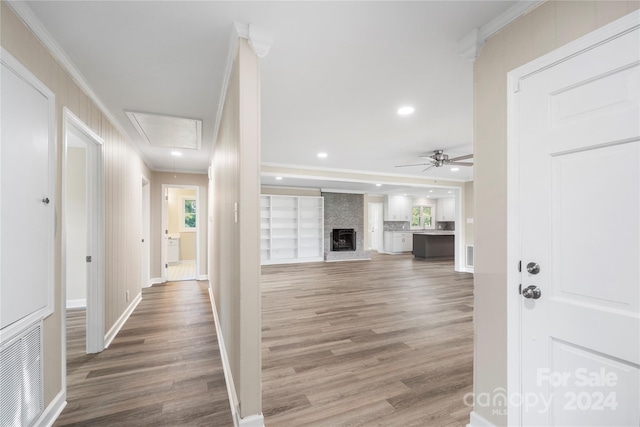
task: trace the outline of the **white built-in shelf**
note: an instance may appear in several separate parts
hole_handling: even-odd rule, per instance
[[[261,258],[262,264],[272,264],[306,262],[322,261],[324,257],[324,197],[262,195],[260,215],[261,223]]]

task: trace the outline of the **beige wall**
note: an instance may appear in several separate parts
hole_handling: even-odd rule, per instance
[[[180,247],[179,252],[180,256],[180,260],[196,260],[196,235],[195,231],[180,231],[180,227],[182,203],[183,197],[195,198],[196,194],[195,189],[169,188],[167,205],[168,215],[168,228],[169,234],[180,234]],[[197,225],[199,225],[201,219],[197,217]],[[206,222],[206,216],[202,219]],[[195,209],[199,210],[198,205]]]
[[[474,280],[475,310],[474,314],[475,328],[474,389],[476,394],[485,392],[490,393],[498,387],[506,388],[507,383],[506,358],[506,268],[515,266],[506,266],[507,218],[506,200],[507,177],[506,170],[507,108],[506,76],[509,71],[582,36],[638,8],[640,1],[549,1],[533,10],[490,38],[482,50],[474,65],[474,127],[475,271]],[[493,414],[491,408],[475,407],[475,412],[496,425],[506,425],[506,416]]]
[[[66,265],[66,301],[86,300],[86,292],[87,272],[86,268],[87,242],[87,209],[86,186],[86,149],[69,147],[67,151],[67,166],[66,205],[65,209],[66,215],[65,223],[66,231],[66,246],[67,250]]]
[[[304,188],[284,187],[262,186],[261,189],[261,194],[270,195],[277,195],[300,196],[311,196],[320,197],[321,193],[320,189],[312,188]]]
[[[197,208],[199,221],[199,235],[200,251],[198,276],[207,275],[208,257],[208,247],[207,243],[208,229],[207,213],[208,199],[208,187],[209,183],[207,174],[193,174],[162,172],[152,172],[151,177],[150,202],[151,208],[150,229],[151,227],[150,248],[151,279],[157,281],[162,277],[162,246],[164,239],[164,232],[162,220],[163,186],[182,185],[198,186],[199,202]]]
[[[141,175],[149,176],[149,171],[130,144],[109,121],[106,117],[56,61],[34,35],[14,13],[6,3],[2,1],[0,40],[2,46],[54,92],[56,99],[57,130],[56,141],[56,212],[61,211],[62,121],[62,109],[65,105],[104,140],[105,220],[105,334],[130,304],[125,300],[125,293],[129,291],[132,299],[141,292],[140,249],[139,238],[141,234]],[[62,390],[62,316],[64,312],[61,285],[61,237],[58,232],[55,241],[54,313],[44,320],[44,390],[45,406]],[[56,229],[60,231],[62,218],[58,215]]]
[[[258,59],[244,39],[240,39],[237,53],[228,86],[212,164],[213,175],[213,218],[210,237],[212,245],[210,282],[218,313],[237,402],[231,403],[242,418],[261,414],[261,328],[259,227],[260,165],[260,108]]]

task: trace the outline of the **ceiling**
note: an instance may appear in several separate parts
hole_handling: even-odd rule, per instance
[[[322,2],[126,1],[27,1],[27,5],[114,119],[137,146],[151,169],[206,173],[210,160],[233,22],[256,24],[270,31],[275,39],[268,55],[261,62],[262,120],[262,164],[358,171],[385,175],[396,174],[471,181],[473,167],[461,167],[457,173],[445,167],[422,173],[423,167],[394,168],[398,164],[421,163],[419,157],[441,148],[452,157],[472,153],[472,62],[460,57],[458,41],[476,28],[482,27],[514,5],[514,1],[352,1]],[[171,157],[171,147],[154,147],[144,140],[126,115],[127,110],[203,121],[201,150],[183,150],[183,157]],[[402,105],[413,105],[415,113],[400,117],[395,111]],[[328,153],[324,160],[317,157],[319,151]]]

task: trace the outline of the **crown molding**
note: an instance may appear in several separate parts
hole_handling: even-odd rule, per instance
[[[495,34],[545,1],[545,0],[520,0],[504,12],[480,28],[475,28],[467,35],[458,41],[458,54],[469,61],[475,61],[486,41]]]
[[[76,67],[66,53],[36,16],[26,2],[22,0],[4,0],[8,5],[33,33],[65,71],[71,76],[74,81],[101,111],[111,123],[122,135],[143,161],[153,170],[153,166],[149,159],[145,158],[139,147],[131,141],[129,135],[121,124],[99,98],[82,74]]]

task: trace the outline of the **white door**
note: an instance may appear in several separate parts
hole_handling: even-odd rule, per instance
[[[383,203],[368,203],[368,219],[370,236],[369,241],[371,250],[379,251],[383,249],[383,226],[382,222],[383,212]]]
[[[522,425],[603,426],[640,426],[640,141],[640,35],[636,25],[635,30],[600,43],[594,40],[591,47],[521,79],[515,97],[516,137],[519,142],[520,206],[519,210],[522,266],[521,325]]]

